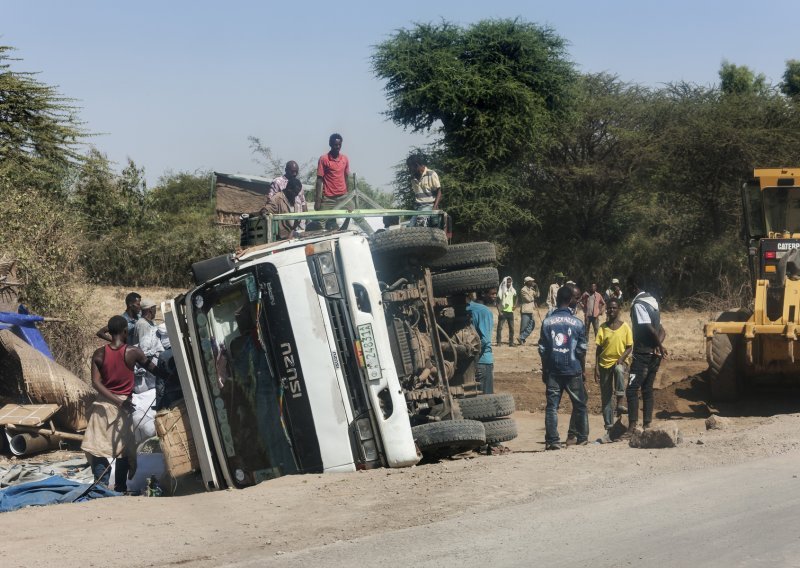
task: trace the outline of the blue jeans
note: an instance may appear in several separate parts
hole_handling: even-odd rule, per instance
[[[476,380],[480,383],[481,391],[485,394],[493,394],[493,363],[487,364],[478,363],[476,369]]]
[[[555,444],[559,442],[558,425],[558,410],[563,392],[566,391],[572,403],[572,413],[570,423],[570,430],[574,429],[578,443],[588,440],[589,430],[587,410],[587,397],[582,375],[561,376],[548,374],[545,382],[547,401],[545,420],[545,427],[546,431],[545,440],[546,444]]]
[[[528,336],[534,331],[535,327],[535,320],[533,314],[521,313],[520,329],[520,333],[519,338],[520,343],[524,343]]]
[[[599,379],[601,395],[602,411],[605,428],[610,429],[614,421],[614,417],[615,405],[613,395],[620,397],[625,395],[625,377],[626,369],[624,365],[614,365],[608,368],[599,367]]]
[[[91,468],[95,481],[108,487],[110,476],[109,458],[91,456]],[[116,459],[115,470],[115,492],[124,493],[127,489],[127,478],[129,470],[129,463],[127,457],[121,457]]]

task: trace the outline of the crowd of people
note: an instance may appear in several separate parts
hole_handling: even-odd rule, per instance
[[[166,407],[181,396],[172,356],[171,345],[165,325],[154,323],[158,304],[132,291],[125,297],[126,309],[121,315],[113,316],[96,335],[109,343],[94,352],[91,359],[91,378],[98,395],[93,405],[81,448],[89,457],[95,481],[108,485],[110,479],[111,461],[115,459],[114,470],[114,489],[119,492],[126,492],[128,480],[135,474],[137,446],[136,431],[151,410]],[[137,403],[142,401],[144,408],[138,408]]]
[[[478,302],[484,305],[494,305],[497,310],[497,324],[494,337],[496,346],[503,345],[503,332],[507,328],[508,346],[515,347],[525,345],[535,327],[537,314],[541,323],[538,346],[542,364],[542,379],[546,387],[545,446],[548,450],[562,449],[558,428],[558,409],[565,391],[573,404],[566,445],[587,445],[589,437],[586,382],[586,353],[589,348],[590,332],[594,334],[595,352],[595,365],[591,375],[600,388],[605,433],[600,440],[605,443],[630,438],[639,425],[639,395],[642,400],[642,429],[650,428],[653,416],[653,384],[661,362],[668,354],[663,342],[666,334],[661,324],[658,300],[644,290],[640,276],[629,276],[626,293],[631,297],[630,310],[631,325],[622,320],[623,294],[619,279],[613,278],[603,294],[597,283],[591,282],[586,292],[562,273],[556,273],[546,297],[547,313],[542,320],[537,303],[540,293],[534,277],[526,276],[519,294],[514,287],[512,276],[502,278],[499,288],[478,293]],[[476,320],[475,325],[484,342],[483,358],[491,362],[491,343],[486,344],[486,338],[491,340],[492,326],[486,323],[479,325]],[[614,428],[624,414],[628,416],[628,428]],[[517,333],[514,326],[514,309],[519,307],[520,325]],[[483,393],[493,393],[493,378],[488,381],[489,391],[482,383]]]

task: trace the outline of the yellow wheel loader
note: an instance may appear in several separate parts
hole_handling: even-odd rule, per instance
[[[715,321],[705,324],[705,333],[711,395],[714,401],[730,401],[738,398],[746,385],[756,380],[773,378],[784,379],[800,379],[800,349],[796,348],[800,326],[800,168],[754,169],[754,179],[744,185],[742,191],[745,231],[748,247],[748,261],[754,293],[752,308],[722,312]]]

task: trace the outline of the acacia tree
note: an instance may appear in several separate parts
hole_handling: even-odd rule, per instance
[[[541,224],[528,234],[509,235],[509,247],[516,241],[538,244],[527,255],[514,255],[523,264],[530,263],[532,267],[550,266],[581,279],[599,280],[620,266],[612,266],[613,257],[610,253],[631,233],[630,210],[634,198],[638,173],[650,163],[649,137],[642,120],[651,101],[651,91],[642,87],[625,83],[609,73],[581,75],[574,90],[574,111],[543,158],[541,166],[531,170],[532,204],[537,207]]]
[[[783,93],[788,96],[794,98],[800,95],[800,61],[792,59],[787,61],[786,62],[786,68],[783,75],[783,80],[780,86]]]
[[[386,114],[397,124],[413,131],[436,132],[437,138],[432,149],[433,161],[442,171],[446,206],[454,215],[463,235],[474,233],[489,235],[499,233],[514,223],[535,224],[535,216],[529,207],[519,207],[528,197],[529,189],[522,185],[520,164],[532,163],[550,145],[559,123],[568,114],[571,88],[576,74],[566,55],[566,42],[551,29],[515,19],[483,21],[465,28],[445,22],[438,24],[418,24],[410,29],[402,29],[376,47],[372,60],[374,74],[385,81],[389,108]]]
[[[741,66],[723,60],[719,72],[721,91],[726,94],[765,94],[767,90],[767,84],[766,77],[761,73],[757,74],[748,67],[743,65]]]
[[[14,48],[0,45],[0,183],[44,188],[51,192],[63,189],[62,181],[71,167],[81,162],[79,147],[87,134],[83,129],[72,100],[59,94],[55,87],[38,82],[34,73],[11,70],[11,63],[18,60],[10,56]]]

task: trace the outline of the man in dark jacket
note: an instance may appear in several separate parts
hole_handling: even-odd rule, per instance
[[[584,323],[571,313],[570,306],[573,295],[572,286],[562,286],[556,294],[557,308],[543,322],[540,335],[539,350],[542,361],[542,377],[546,387],[547,404],[545,419],[546,434],[545,441],[547,450],[556,450],[561,448],[558,430],[558,418],[557,414],[563,392],[566,391],[572,401],[572,422],[576,430],[578,446],[588,444],[589,429],[586,403],[587,397],[584,384],[585,358],[587,343]]]

